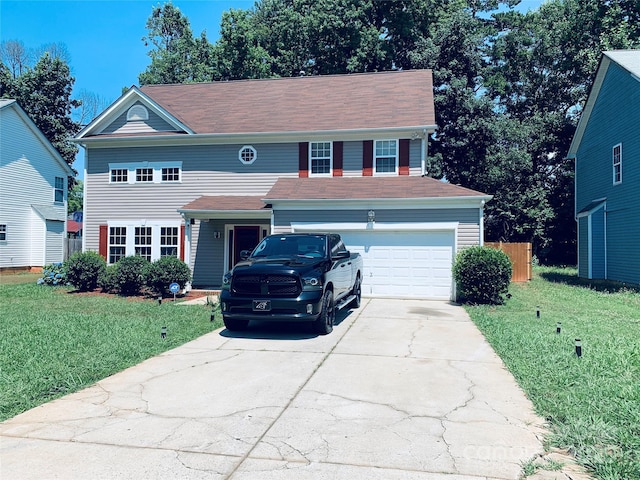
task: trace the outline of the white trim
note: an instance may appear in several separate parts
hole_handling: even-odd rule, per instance
[[[177,184],[182,183],[182,161],[164,162],[152,162],[145,161],[141,162],[109,163],[109,184],[114,185],[122,185],[135,184],[139,185],[160,184]],[[142,168],[149,168],[153,169],[153,180],[150,182],[140,182],[136,181],[136,170]],[[179,168],[179,180],[175,181],[162,181],[162,168]],[[127,180],[126,182],[113,182],[111,176],[112,170],[117,170],[119,169],[128,171]]]
[[[333,141],[327,140],[316,140],[308,142],[308,176],[313,178],[318,177],[332,177],[334,168],[334,156]],[[315,158],[315,160],[325,159],[327,157],[322,157],[312,158],[312,145],[320,143],[328,143],[330,147],[329,150],[329,173],[320,173],[322,174],[312,172],[312,162]]]
[[[402,209],[408,210],[424,209],[481,208],[485,201],[491,200],[492,196],[484,195],[479,196],[424,198],[387,198],[365,199],[310,199],[300,200],[278,199],[263,199],[264,202],[272,205],[273,210],[318,210],[319,208],[336,210],[371,209],[385,210]]]
[[[234,248],[233,245],[230,245],[230,231],[235,229],[237,227],[259,227],[259,242],[264,238],[263,234],[263,230],[266,230],[266,234],[269,235],[272,230],[269,224],[243,223],[235,223],[231,224],[224,224],[223,251],[223,274],[228,271],[228,266],[230,261],[229,254],[229,250]]]
[[[137,104],[133,104],[127,111],[126,120],[128,122],[145,121],[149,119],[148,109],[143,105]]]
[[[391,139],[378,139],[374,140],[373,149],[373,176],[399,176],[399,139]],[[378,155],[376,155],[377,146],[378,142],[395,142],[395,170],[392,172],[377,172],[377,161]],[[380,155],[379,158],[388,158],[392,155]]]
[[[239,149],[238,154],[238,159],[242,165],[250,165],[254,163],[257,159],[258,156],[257,151],[252,145],[244,145]],[[251,161],[248,162],[243,160],[242,156],[242,152],[246,150],[250,150],[253,154],[252,157],[253,157]]]
[[[290,224],[293,233],[301,231],[308,232],[312,231],[325,232],[333,230],[350,231],[453,231],[457,233],[454,241],[457,237],[458,222],[417,222],[413,223],[403,222],[374,222],[371,224],[365,222],[293,222]]]
[[[612,147],[612,167],[613,181],[613,185],[620,185],[623,181],[623,158],[622,143],[618,143]],[[615,155],[615,151],[619,146],[619,160],[618,164],[619,168],[620,179],[616,181],[616,170]]]
[[[169,220],[154,220],[138,219],[140,220],[110,221],[107,222],[107,236],[110,236],[110,228],[115,227],[126,227],[126,233],[125,256],[130,256],[135,255],[135,227],[152,227],[151,261],[154,261],[160,258],[160,227],[178,228],[178,239],[179,243],[177,247],[177,257],[179,258],[181,243],[186,240],[180,236],[180,228],[183,221]],[[107,237],[107,264],[109,264],[110,252],[110,244]],[[186,243],[184,246],[186,252]]]

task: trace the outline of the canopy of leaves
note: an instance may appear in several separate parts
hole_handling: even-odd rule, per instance
[[[260,0],[249,10],[232,9],[223,15],[219,40],[211,46],[203,33],[196,41],[187,20],[172,4],[154,8],[148,24],[152,63],[140,76],[141,83],[165,83],[380,71],[397,69],[432,68],[438,130],[429,143],[428,175],[494,195],[486,207],[486,232],[488,240],[531,241],[541,261],[575,263],[575,222],[573,218],[573,165],[564,160],[603,49],[640,48],[640,10],[637,0],[547,0],[539,10],[523,13],[514,9],[519,0]]]

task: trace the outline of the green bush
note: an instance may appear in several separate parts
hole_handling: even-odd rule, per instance
[[[65,268],[62,262],[56,262],[56,263],[45,265],[42,272],[43,276],[37,280],[37,284],[42,285],[40,284],[52,285],[56,286],[59,285],[63,285],[66,283],[65,274]]]
[[[114,293],[118,291],[118,286],[116,280],[118,264],[107,265],[105,272],[99,277],[98,285],[104,293]]]
[[[100,278],[104,273],[106,268],[106,263],[103,257],[96,252],[88,251],[86,252],[79,252],[72,255],[65,263],[66,280],[77,289],[80,291],[90,291],[94,289],[98,286],[98,282]]]
[[[159,295],[169,295],[169,285],[174,282],[180,285],[183,289],[187,283],[191,281],[191,273],[187,264],[176,257],[172,256],[167,256],[152,262],[148,269],[146,282],[153,292]]]
[[[125,295],[138,295],[146,284],[146,273],[150,263],[146,258],[139,256],[127,256],[119,260],[113,274],[115,285],[118,293]]]
[[[465,302],[477,304],[504,304],[503,294],[507,294],[512,274],[512,265],[508,256],[502,251],[487,247],[476,246],[465,249],[458,253],[453,269],[453,273],[458,289],[459,296]]]

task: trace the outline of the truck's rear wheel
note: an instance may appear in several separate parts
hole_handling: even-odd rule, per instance
[[[223,316],[223,321],[226,328],[231,331],[241,331],[246,329],[248,325],[249,321],[240,319],[234,319],[228,318]]]
[[[322,309],[319,317],[314,323],[314,328],[316,332],[322,335],[328,334],[332,332],[335,318],[335,310],[332,290],[326,290],[323,296],[322,303]]]

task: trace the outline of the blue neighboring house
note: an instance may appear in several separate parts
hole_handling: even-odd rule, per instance
[[[601,59],[592,88],[576,130],[569,152],[568,157],[575,160],[575,212],[578,230],[578,277],[593,279],[606,279],[640,285],[640,50],[605,51]]]

